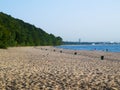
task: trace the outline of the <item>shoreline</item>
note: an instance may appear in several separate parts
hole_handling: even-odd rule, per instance
[[[106,51],[101,51],[101,50],[72,50],[72,49],[63,49],[63,48],[50,47],[53,48],[53,50],[56,50],[58,52],[62,51],[62,53],[71,54],[72,55],[73,54],[73,55],[82,55],[82,56],[85,56],[90,58],[100,58],[102,56],[106,57],[104,59],[106,59],[106,60],[120,60],[120,52],[109,52],[110,51],[106,52]],[[51,51],[52,51],[52,50]]]
[[[72,89],[81,90],[94,90],[92,89],[103,90],[112,89],[112,90],[116,89],[116,90],[120,88],[120,53],[115,53],[92,51],[82,51],[70,50],[60,49],[50,46],[39,46],[37,47],[12,47],[5,50],[1,49],[0,50],[0,79],[1,84],[0,85],[0,89],[10,89],[19,90],[24,89],[24,90],[28,89],[37,90],[74,90]],[[100,56],[101,56],[103,55],[105,56],[104,60],[101,60]]]
[[[120,46],[119,48],[117,43],[116,45],[61,45],[56,48],[62,48],[68,50],[66,49],[71,50],[76,50],[89,51],[100,51],[107,52],[120,53],[120,48],[119,50]],[[112,49],[110,48],[114,48],[113,47],[117,49]],[[98,46],[100,47],[102,48],[98,48]],[[66,46],[67,46],[67,47],[66,48]],[[79,46],[81,47],[78,47]],[[83,46],[84,46],[84,47],[83,48]]]

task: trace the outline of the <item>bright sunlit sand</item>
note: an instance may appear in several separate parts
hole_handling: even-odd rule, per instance
[[[72,51],[60,49],[58,49],[51,47],[16,47],[12,48],[8,48],[7,50],[1,49],[0,50],[0,89],[3,90],[119,90],[120,86],[120,53],[114,53],[95,51]],[[100,56],[104,55],[104,60],[101,60]]]

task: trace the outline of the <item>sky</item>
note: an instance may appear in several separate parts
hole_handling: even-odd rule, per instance
[[[64,41],[78,41],[80,38],[82,42],[83,41],[90,41],[88,42],[97,41],[111,41],[120,42],[120,0],[0,0],[0,12],[3,12],[8,14],[16,18],[18,18],[24,20],[24,21],[36,26],[37,27],[41,28],[46,32],[54,34],[55,36],[59,36],[63,38]]]

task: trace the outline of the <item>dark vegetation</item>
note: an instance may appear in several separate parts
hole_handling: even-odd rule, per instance
[[[4,13],[0,12],[0,48],[5,48],[13,46],[38,46],[42,45],[40,46],[50,45],[54,46],[59,45],[62,43],[62,39],[61,37],[57,37],[52,34],[49,34],[42,30],[42,29],[35,27],[35,26],[25,22],[19,19],[16,19],[12,17],[11,16]]]

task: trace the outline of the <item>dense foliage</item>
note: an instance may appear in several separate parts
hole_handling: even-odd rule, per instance
[[[46,45],[60,45],[62,42],[62,38],[60,37],[56,37],[52,34],[49,34],[42,30],[42,29],[35,27],[35,26],[25,22],[21,20],[17,19],[14,18],[9,15],[5,14],[1,12],[0,13],[0,46],[1,48],[5,48],[9,46],[31,46]]]

